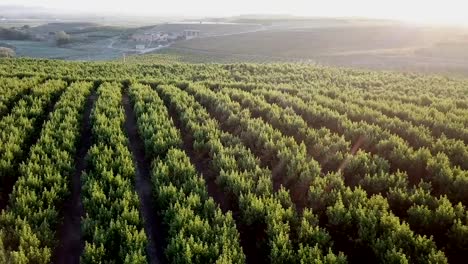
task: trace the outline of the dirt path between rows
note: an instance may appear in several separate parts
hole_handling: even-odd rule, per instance
[[[92,109],[96,100],[96,89],[94,89],[88,98],[85,105],[81,127],[81,131],[75,158],[75,171],[71,179],[71,195],[69,200],[65,202],[62,212],[64,218],[58,232],[59,245],[56,249],[53,255],[53,263],[60,264],[79,264],[82,251],[84,247],[84,243],[81,231],[81,219],[84,215],[84,211],[81,196],[81,176],[84,170],[85,171],[87,166],[85,158],[88,151],[91,146],[92,142],[91,122],[90,117]]]
[[[300,216],[307,206],[308,198],[308,194],[309,183],[285,179],[286,165],[285,161],[280,161],[278,157],[252,145],[245,136],[239,122],[232,124],[228,124],[223,121],[226,117],[216,112],[212,105],[201,101],[194,92],[183,89],[178,87],[187,92],[195,98],[197,102],[201,104],[212,118],[218,121],[221,129],[239,137],[243,145],[247,147],[255,156],[259,158],[261,167],[269,168],[272,173],[273,190],[276,192],[283,186],[289,191],[291,199],[295,206],[297,212]],[[262,114],[251,111],[251,118],[257,118],[268,124],[269,123]],[[234,101],[239,103],[246,110],[245,106],[237,100],[231,99]]]
[[[24,141],[20,145],[21,149],[25,150],[21,156],[21,158],[16,158],[12,160],[14,173],[7,174],[0,178],[0,212],[6,208],[9,203],[10,195],[13,191],[14,186],[18,180],[19,174],[20,164],[27,161],[29,157],[29,153],[31,148],[36,144],[40,137],[45,124],[49,120],[49,116],[54,110],[55,106],[66,89],[64,89],[59,92],[53,95],[49,103],[44,107],[45,109],[43,115],[28,118],[36,118],[33,122],[33,126],[34,128],[29,136],[25,136]],[[13,109],[21,99],[19,99],[11,108],[10,113]],[[31,91],[27,92],[30,96]]]
[[[234,211],[231,196],[229,196],[216,184],[217,173],[210,168],[210,164],[211,160],[208,155],[208,153],[199,153],[195,151],[193,146],[194,140],[192,134],[186,131],[184,127],[181,123],[174,109],[168,108],[169,114],[173,121],[176,128],[178,128],[181,133],[183,140],[183,148],[185,152],[189,157],[191,162],[195,167],[198,173],[202,175],[205,181],[207,188],[208,193],[220,207],[223,213],[225,213],[228,211]]]
[[[135,187],[140,199],[140,210],[144,220],[144,226],[149,242],[147,248],[147,252],[150,263],[158,264],[165,262],[164,252],[165,244],[165,235],[162,223],[162,219],[157,214],[153,206],[152,186],[150,173],[151,169],[151,161],[146,158],[144,144],[137,130],[137,120],[128,95],[128,87],[124,87],[123,97],[122,100],[125,111],[125,128],[129,141],[129,147],[136,165],[136,176]]]
[[[231,211],[240,235],[240,243],[243,251],[246,256],[246,263],[251,264],[261,264],[268,263],[268,257],[264,254],[264,250],[259,250],[257,247],[257,237],[263,237],[267,226],[247,226],[243,224],[242,225],[241,214],[238,203],[235,197],[219,187],[216,183],[216,178],[217,174],[210,168],[211,158],[206,154],[201,154],[196,152],[193,147],[193,137],[191,133],[187,132],[176,114],[177,111],[170,106],[170,102],[163,100],[175,125],[181,132],[183,139],[183,147],[190,159],[192,164],[194,164],[198,172],[204,176],[209,194],[220,207],[223,212]]]

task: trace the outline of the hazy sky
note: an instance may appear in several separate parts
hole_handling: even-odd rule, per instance
[[[73,10],[90,13],[112,12],[141,14],[176,15],[209,16],[225,16],[243,14],[289,14],[305,16],[348,16],[371,17],[392,18],[423,22],[433,22],[468,23],[468,1],[464,0],[318,0],[199,0],[168,0],[164,1],[158,0],[1,0],[1,4],[25,5],[30,6],[39,6],[67,10]]]

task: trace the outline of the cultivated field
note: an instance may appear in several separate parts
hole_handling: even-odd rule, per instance
[[[364,68],[371,69],[399,70],[438,73],[454,73],[467,76],[468,68],[466,57],[468,53],[468,30],[464,28],[437,27],[408,25],[395,23],[388,25],[351,23],[347,25],[343,23],[335,25],[329,21],[328,25],[316,22],[305,27],[294,25],[286,26],[282,24],[270,26],[266,31],[236,35],[194,39],[175,43],[169,52],[177,54],[185,54],[209,57],[211,61],[220,62],[241,61],[277,61],[296,61],[326,65]]]
[[[153,25],[149,22],[144,26],[134,27],[130,24],[117,27],[123,23],[71,22],[50,21],[41,25],[18,24],[14,29],[6,28],[0,20],[0,47],[6,47],[14,50],[17,57],[26,57],[88,61],[111,60],[125,60],[129,55],[144,54],[140,60],[152,61],[160,56],[151,53],[163,54],[178,57],[181,62],[196,63],[261,63],[294,62],[333,66],[340,66],[367,69],[446,74],[453,76],[468,76],[468,31],[467,27],[418,25],[388,20],[324,18],[320,19],[292,17],[277,18],[241,16],[237,17],[187,21],[171,20]],[[69,43],[58,45],[55,34],[62,31],[69,35]],[[196,39],[185,40],[184,30],[198,30],[200,34]],[[144,40],[151,35],[155,36],[161,33],[170,37],[154,37],[158,40]],[[82,17],[83,21],[93,21]]]
[[[159,63],[88,63],[25,59],[0,61],[0,263],[182,263],[465,263],[468,243],[468,82],[447,77],[353,70],[295,64],[205,64]]]

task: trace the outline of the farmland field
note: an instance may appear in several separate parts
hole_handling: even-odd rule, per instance
[[[468,81],[444,76],[357,70],[299,64],[187,64],[171,61],[168,55],[157,62],[74,62],[27,59],[3,59],[0,64],[0,263],[467,263],[468,246]]]
[[[352,24],[348,25],[322,25],[316,21],[315,26],[303,27],[296,26],[292,27],[272,27],[260,32],[223,36],[200,38],[177,42],[170,48],[160,52],[189,55],[208,56],[213,61],[223,62],[228,61],[276,62],[293,61],[298,62],[317,63],[325,65],[350,67],[368,69],[399,70],[407,70],[430,73],[453,73],[459,75],[466,75],[468,68],[466,57],[468,51],[467,32],[466,28],[456,28],[418,27],[401,24],[379,25]]]

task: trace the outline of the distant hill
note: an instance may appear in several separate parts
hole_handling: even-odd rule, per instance
[[[56,23],[50,23],[31,28],[36,33],[43,33],[52,32],[63,31],[67,32],[85,29],[86,28],[94,27],[98,27],[100,25],[96,23],[82,22],[60,22]]]

